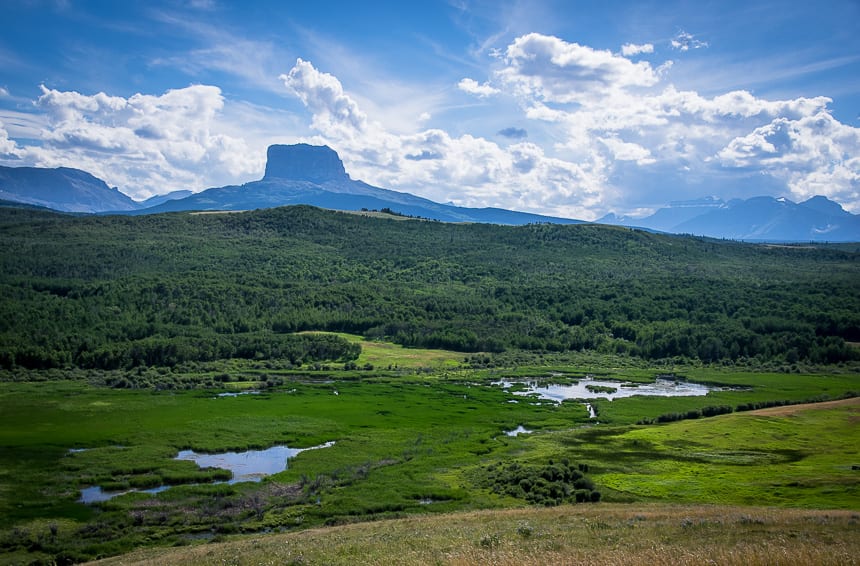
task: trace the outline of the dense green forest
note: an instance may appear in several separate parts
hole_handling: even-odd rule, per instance
[[[76,216],[0,207],[0,368],[70,368],[125,369],[232,358],[277,359],[289,364],[357,358],[356,346],[332,336],[294,334],[306,330],[342,331],[389,339],[403,345],[477,352],[524,350],[554,352],[589,350],[650,359],[828,364],[860,359],[860,351],[850,343],[860,341],[860,250],[850,247],[759,245],[655,234],[618,227],[540,224],[517,227],[477,224],[452,224],[341,213],[301,206],[230,214],[181,213],[144,216]]]

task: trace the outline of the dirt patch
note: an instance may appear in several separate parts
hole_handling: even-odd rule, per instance
[[[788,416],[809,410],[813,410],[852,406],[860,408],[860,396],[852,398],[826,402],[802,404],[784,406],[755,410],[748,414],[774,416]]]

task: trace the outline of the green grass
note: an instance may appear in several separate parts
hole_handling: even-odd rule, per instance
[[[678,422],[660,426],[593,430],[582,433],[560,433],[542,441],[560,445],[580,454],[593,465],[592,476],[614,499],[654,500],[718,504],[860,509],[860,474],[851,466],[860,465],[860,428],[860,398],[823,405],[803,405]]]
[[[805,399],[817,392],[837,397],[858,387],[858,375],[741,374],[702,369],[684,375],[691,379],[748,387],[694,398],[633,398],[599,403],[601,424],[595,426],[580,403],[531,402],[495,387],[472,384],[483,372],[453,368],[457,360],[449,354],[363,344],[367,354],[404,369],[356,372],[364,379],[330,380],[338,371],[296,372],[283,386],[252,395],[216,399],[213,390],[166,391],[101,389],[74,381],[4,384],[0,392],[0,556],[30,550],[32,557],[77,560],[120,553],[139,546],[177,544],[203,533],[224,535],[265,530],[300,529],[377,519],[525,505],[525,500],[495,493],[482,482],[479,471],[496,462],[518,462],[539,468],[552,459],[588,463],[597,489],[610,501],[679,501],[693,503],[859,509],[857,471],[856,404],[783,416],[742,413],[657,426],[634,426],[637,419],[670,411],[723,403],[736,404],[759,400]],[[206,485],[214,476],[191,463],[172,460],[178,450],[217,451],[267,447],[276,444],[307,447],[334,440],[332,448],[305,452],[290,462],[289,469],[258,484]],[[122,488],[163,484],[200,483],[175,487],[158,495],[130,494],[93,507],[76,503],[79,489],[91,485]],[[659,370],[618,369],[612,377],[652,380]],[[509,438],[502,432],[522,424],[535,433]],[[554,367],[549,373],[575,378],[585,371]],[[409,370],[438,363],[433,374]],[[547,368],[531,368],[517,373],[539,375]]]
[[[360,367],[369,364],[380,370],[389,369],[413,369],[422,368],[445,369],[455,369],[463,366],[464,353],[443,350],[420,348],[409,348],[388,342],[368,341],[359,336],[345,333],[333,333],[361,346],[362,351],[356,363]]]

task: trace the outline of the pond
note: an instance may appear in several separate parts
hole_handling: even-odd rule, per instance
[[[290,448],[286,446],[276,446],[263,450],[250,450],[239,452],[229,452],[208,454],[195,452],[191,450],[181,450],[175,459],[195,461],[200,468],[208,468],[212,467],[230,470],[234,476],[226,483],[231,484],[250,481],[258,482],[266,476],[281,472],[287,469],[288,460],[305,451],[329,447],[335,444],[331,441],[318,446],[302,449]]]
[[[115,497],[129,493],[137,492],[155,494],[167,489],[171,486],[162,485],[155,488],[147,489],[131,489],[120,491],[105,491],[99,486],[94,486],[87,488],[81,489],[81,495],[77,502],[88,504],[107,501]]]
[[[302,449],[291,448],[281,445],[262,450],[250,450],[238,452],[208,453],[198,453],[191,450],[181,450],[174,459],[193,461],[201,468],[213,467],[230,470],[234,476],[226,482],[213,482],[218,483],[260,482],[263,477],[287,470],[288,460],[305,451],[325,448],[335,445],[334,440],[320,445]],[[105,491],[99,486],[93,486],[81,490],[81,495],[78,501],[87,504],[106,501],[118,496],[133,492],[156,494],[169,488],[171,486],[164,485],[149,489],[131,489],[120,491]]]
[[[515,429],[503,432],[507,436],[513,437],[517,436],[521,434],[529,434],[533,432],[532,430],[526,429],[524,426],[520,425]]]
[[[605,399],[610,400],[635,396],[705,396],[708,392],[723,390],[723,388],[703,384],[658,377],[653,383],[641,383],[601,380],[590,378],[584,378],[573,384],[554,384],[550,382],[535,381],[515,382],[504,381],[495,383],[508,390],[515,385],[519,386],[517,390],[512,392],[516,395],[536,395],[540,398],[560,402],[567,399]]]

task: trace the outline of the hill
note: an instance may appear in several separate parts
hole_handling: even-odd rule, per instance
[[[298,206],[232,214],[207,215],[180,213],[127,217],[73,217],[22,209],[0,209],[0,232],[6,245],[1,252],[0,366],[34,368],[68,367],[112,369],[174,364],[237,355],[277,358],[282,334],[305,330],[341,331],[388,339],[403,345],[477,352],[533,351],[558,352],[586,350],[635,356],[651,360],[671,358],[702,361],[835,363],[855,359],[859,353],[849,343],[860,341],[860,270],[857,251],[828,247],[760,246],[654,234],[622,228],[591,225],[530,225],[518,227],[414,221],[400,222]]]

